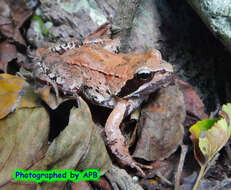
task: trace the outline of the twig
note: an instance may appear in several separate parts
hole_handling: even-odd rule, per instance
[[[182,172],[185,159],[186,154],[188,150],[188,146],[186,145],[181,145],[181,154],[179,162],[177,171],[175,175],[175,185],[174,189],[177,190],[179,189],[180,184],[180,180]]]

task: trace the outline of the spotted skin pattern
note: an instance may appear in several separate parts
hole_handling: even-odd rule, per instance
[[[67,42],[62,44],[57,45],[57,46],[51,47],[48,49],[52,52],[62,54],[64,52],[74,48],[78,48],[83,45],[83,42],[80,40],[76,41]]]

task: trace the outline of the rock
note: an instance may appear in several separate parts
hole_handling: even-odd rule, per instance
[[[134,19],[133,25],[129,39],[128,43],[129,45],[129,51],[134,52],[134,51],[139,52],[143,52],[148,48],[155,48],[159,49],[159,41],[163,36],[161,35],[159,27],[161,26],[161,19],[157,9],[157,4],[152,1],[148,0],[144,1],[141,1],[140,6],[139,6]]]
[[[117,1],[109,0],[111,1],[104,1],[104,0],[99,3],[98,1],[87,1],[85,0],[69,1],[41,0],[41,5],[37,9],[37,15],[39,15],[44,23],[51,22],[52,26],[48,29],[50,34],[55,37],[56,41],[61,42],[65,42],[73,38],[81,38],[85,36],[91,32],[97,29],[99,25],[111,20],[114,14],[115,9],[117,5]],[[47,46],[39,40],[47,40],[42,33],[38,31],[38,27],[32,21],[27,37],[31,43],[38,47],[42,47]]]
[[[177,76],[192,86],[199,95],[206,107],[206,112],[214,111],[219,103],[218,98],[218,94],[216,88],[215,76],[218,77],[218,75],[214,75],[221,69],[216,69],[218,61],[221,64],[229,63],[229,59],[219,43],[210,33],[186,2],[179,0],[164,0],[160,1],[147,0],[145,1],[141,1],[136,12],[130,34],[127,40],[128,46],[127,52],[144,52],[150,48],[156,48],[160,51],[164,59],[174,65],[174,70]]]
[[[194,9],[201,18],[202,20],[212,32],[226,47],[230,52],[231,50],[231,0],[222,0],[224,1],[216,0],[202,0],[204,1],[198,0],[187,0],[187,1]]]

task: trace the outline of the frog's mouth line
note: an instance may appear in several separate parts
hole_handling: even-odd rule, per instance
[[[138,97],[142,95],[144,96],[154,92],[160,88],[168,85],[174,81],[174,74],[170,72],[164,72],[166,73],[160,72],[156,72],[152,80],[146,83],[145,83],[138,87],[134,90],[134,86],[130,88],[130,86],[127,90],[126,88],[127,92],[128,92],[133,90],[133,92],[129,94],[123,96],[119,96],[123,94],[120,92],[118,96],[122,98]],[[126,83],[125,87],[131,85],[127,85]]]

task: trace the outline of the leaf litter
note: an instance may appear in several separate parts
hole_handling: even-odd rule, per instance
[[[50,119],[46,109],[41,105],[41,100],[45,102],[51,110],[59,109],[59,106],[72,97],[61,98],[57,104],[55,95],[52,95],[50,87],[46,85],[35,93],[33,89],[23,80],[14,76],[9,76],[6,74],[0,77],[0,141],[1,151],[0,160],[0,179],[4,179],[0,182],[0,186],[11,179],[10,173],[16,165],[26,169],[31,168],[40,169],[57,167],[64,168],[70,167],[71,168],[82,169],[88,167],[95,167],[100,169],[103,174],[110,170],[111,166],[111,161],[107,153],[103,142],[92,120],[90,112],[86,104],[80,99],[81,106],[77,108],[72,106],[68,124],[62,132],[48,146],[48,139]],[[11,62],[26,59],[19,59],[20,52],[18,50],[19,45],[26,45],[22,35],[22,29],[25,22],[29,19],[33,12],[33,6],[29,6],[23,1],[19,1],[14,5],[15,1],[0,1],[0,20],[0,37],[1,41],[0,48],[0,69],[6,73]],[[221,143],[209,145],[217,138],[213,135],[219,132],[220,128],[228,123],[227,117],[229,111],[225,110],[223,114],[223,123],[221,122],[214,132],[207,134],[203,132],[198,136],[201,141],[198,145],[200,150],[205,153],[204,160],[198,160],[202,157],[196,156],[195,157],[203,167],[213,160],[214,157],[224,145],[230,132],[222,133],[219,137]],[[186,108],[187,116],[184,125],[189,126],[201,119],[208,117],[204,112],[204,106],[199,97],[192,88],[183,82],[179,82],[180,86],[184,93],[184,99]],[[177,149],[182,140],[179,140],[173,148],[169,147],[169,153],[158,157],[155,153],[150,156],[140,154],[138,157],[148,160],[163,160],[155,162],[156,168],[161,167],[173,172],[170,168],[175,162],[169,162],[173,156],[179,157]],[[145,128],[138,132],[142,135],[138,138],[145,150],[151,149],[144,142],[153,135],[147,133],[148,137],[141,136],[145,133]],[[113,170],[119,172],[116,174],[111,172],[112,177],[107,176],[109,181],[113,181],[113,176],[118,174],[121,171]],[[159,179],[157,178],[156,182],[152,181],[149,188],[152,188],[154,183],[159,183]],[[22,162],[18,161],[18,157],[12,155],[22,155]],[[25,189],[34,188],[21,185],[20,188]],[[140,149],[135,147],[132,152],[137,153]],[[141,183],[146,184],[150,181],[144,179]],[[43,189],[49,188],[49,184],[44,184]],[[17,185],[10,183],[7,189]],[[118,187],[124,187],[123,184],[118,183]],[[184,138],[188,138],[187,133],[184,133]],[[56,186],[61,189],[64,184]],[[86,123],[78,124],[80,120]],[[1,178],[2,170],[5,175]],[[74,157],[78,152],[80,156]],[[187,178],[182,177],[182,182]],[[158,109],[164,109],[162,105]],[[148,121],[150,117],[144,117]],[[184,168],[188,166],[186,161]],[[86,125],[87,130],[82,128]],[[122,180],[118,178],[117,183]],[[215,124],[218,120],[213,120]],[[100,145],[100,150],[98,147],[98,142]],[[74,118],[78,116],[79,120]],[[167,120],[164,115],[163,119]],[[160,130],[158,127],[155,131]],[[78,126],[78,130],[74,129]],[[169,163],[167,166],[163,164]],[[169,139],[172,139],[171,134]],[[40,125],[42,119],[43,123]],[[169,141],[164,143],[171,143]]]

